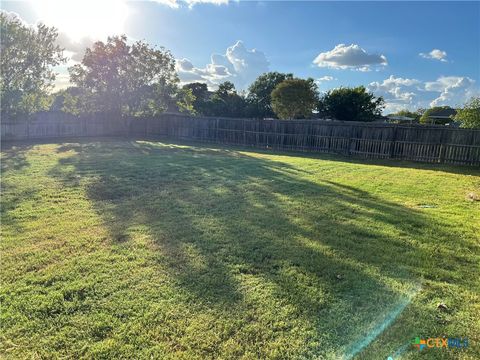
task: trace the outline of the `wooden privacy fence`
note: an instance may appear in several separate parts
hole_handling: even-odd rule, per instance
[[[14,122],[1,122],[2,140],[85,136],[132,136],[137,138],[160,137],[189,140],[288,150],[336,153],[351,156],[361,156],[367,158],[388,158],[437,163],[459,164],[480,166],[480,130],[457,129],[440,126],[398,125],[390,124],[316,120],[289,121],[201,117],[173,114],[166,114],[150,118],[119,118],[104,114],[77,117],[61,113],[40,113],[32,118]]]
[[[1,140],[13,140],[34,139],[64,137],[91,136],[120,136],[128,134],[128,119],[101,113],[77,116],[61,112],[41,112],[28,117],[15,120],[16,121],[2,119],[1,124]]]
[[[401,125],[377,123],[367,123],[315,120],[293,121],[195,117],[181,115],[165,114],[160,119],[156,118],[133,119],[130,123],[130,134],[138,136],[159,136],[170,138],[191,140],[288,150],[321,152],[360,156],[368,158],[392,158],[425,162],[476,165],[480,165],[480,130],[457,129],[440,126]]]

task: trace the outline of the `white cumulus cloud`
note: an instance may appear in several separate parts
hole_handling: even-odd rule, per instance
[[[183,5],[187,5],[188,7],[192,7],[197,4],[208,4],[221,5],[225,5],[229,3],[229,0],[149,0],[172,8],[178,8]]]
[[[419,53],[420,56],[424,58],[438,60],[442,62],[447,62],[447,54],[445,51],[437,49],[433,49],[433,50],[427,53]]]
[[[211,88],[215,88],[219,83],[226,81],[232,81],[237,89],[244,89],[251,83],[261,74],[268,71],[269,63],[264,53],[255,49],[250,50],[246,48],[242,41],[237,41],[235,44],[227,49],[224,55],[220,54],[212,54],[210,63],[200,68],[196,67],[187,59],[176,59],[176,65],[177,71],[181,81],[184,83],[196,81],[207,83]]]
[[[316,84],[320,86],[325,83],[337,80],[335,77],[326,75],[326,76],[321,77],[315,80]]]
[[[472,96],[478,96],[480,92],[476,83],[473,79],[463,76],[443,76],[433,81],[428,81],[424,82],[416,79],[403,78],[392,76],[382,81],[371,82],[367,88],[377,96],[382,96],[385,100],[386,106],[385,113],[395,112],[403,109],[414,110],[425,107],[446,105],[454,107],[461,105]]]
[[[336,69],[350,69],[360,71],[370,71],[374,67],[388,64],[386,57],[384,55],[376,54],[370,54],[358,45],[354,44],[348,45],[342,44],[338,44],[332,50],[321,53],[314,59],[313,63],[320,67],[326,67]]]
[[[229,0],[183,0],[190,6],[197,4],[208,4],[221,5],[225,5],[229,3]]]
[[[390,114],[399,112],[399,111],[408,109],[409,110],[416,110],[413,108],[411,108],[402,103],[398,103],[386,101],[385,103],[385,107],[383,110],[383,114]]]
[[[74,63],[82,61],[86,49],[92,46],[96,40],[90,37],[84,37],[77,40],[73,39],[63,32],[59,32],[57,39],[57,44],[65,50],[65,55],[73,61]]]
[[[416,79],[402,78],[391,75],[390,77],[380,82],[373,82],[368,85],[368,90],[374,93],[378,96],[382,96],[390,107],[401,107],[405,108],[411,106],[416,95],[416,91],[421,82]]]
[[[325,76],[318,78],[317,81],[320,82],[324,82],[336,80],[334,77],[330,76]]]
[[[435,81],[425,82],[425,90],[440,93],[439,96],[434,99],[430,102],[430,106],[438,106],[443,105],[458,106],[462,104],[470,97],[480,94],[480,92],[474,80],[468,77],[450,76],[442,76]]]

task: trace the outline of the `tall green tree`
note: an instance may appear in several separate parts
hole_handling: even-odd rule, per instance
[[[57,29],[40,24],[35,27],[30,27],[24,24],[18,17],[0,11],[0,69],[1,73],[0,82],[1,112],[5,117],[14,117],[18,115],[31,113],[49,108],[49,98],[48,93],[51,88],[55,79],[55,73],[51,68],[64,62],[63,51],[56,43]]]
[[[248,108],[248,116],[259,118],[276,117],[275,113],[272,108],[271,103],[271,94],[277,85],[287,79],[293,79],[293,74],[288,73],[288,74],[276,72],[269,72],[261,75],[252,83],[248,89],[248,95],[246,99]]]
[[[310,78],[306,80],[304,79],[292,78],[294,79],[287,79],[278,84],[271,93],[271,102],[272,108],[276,115],[281,119],[293,119],[310,118],[318,103],[318,89],[313,79]]]
[[[174,99],[176,107],[173,108],[173,111],[177,111],[191,114],[195,114],[194,103],[195,97],[190,89],[178,88],[174,96]]]
[[[103,111],[121,114],[138,115],[154,115],[168,110],[173,111],[185,108],[184,103],[186,92],[180,92],[178,86],[179,81],[175,69],[175,62],[171,53],[163,48],[153,48],[144,42],[138,41],[130,45],[125,35],[108,38],[107,42],[96,42],[92,48],[88,48],[81,63],[69,68],[71,80],[77,86],[85,90],[89,96],[89,105],[92,111]]]
[[[233,83],[228,81],[220,84],[218,88],[210,97],[206,105],[206,115],[211,116],[236,117],[241,117],[245,116],[245,99],[239,94],[237,92]]]
[[[183,89],[187,91],[190,91],[194,98],[193,103],[193,110],[195,114],[203,115],[207,115],[208,111],[207,108],[211,93],[208,89],[207,84],[198,82],[184,84]]]
[[[468,100],[465,104],[463,108],[457,110],[457,114],[455,115],[454,120],[460,122],[462,128],[480,128],[480,97],[476,96],[478,97],[473,97]]]
[[[368,92],[365,87],[360,86],[354,88],[342,87],[328,91],[321,99],[319,103],[319,112],[324,115],[340,120],[353,121],[359,121],[366,122],[375,120],[376,117],[380,116],[384,106],[384,101],[382,97],[375,97],[372,93]]]
[[[69,87],[69,88],[58,91],[52,94],[53,100],[49,110],[53,111],[59,111],[76,115],[86,112],[86,97],[83,89],[76,87]]]

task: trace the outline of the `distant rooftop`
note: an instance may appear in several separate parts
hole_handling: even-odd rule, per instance
[[[452,116],[456,115],[456,110],[451,108],[447,108],[445,109],[440,109],[437,111],[433,112],[428,116],[431,118],[435,118],[446,119],[451,117]]]

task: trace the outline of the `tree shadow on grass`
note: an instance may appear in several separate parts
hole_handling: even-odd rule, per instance
[[[290,350],[294,353],[285,356],[305,356],[338,357],[349,353],[415,290],[422,278],[430,276],[429,268],[438,267],[437,276],[452,276],[441,260],[431,256],[424,245],[431,240],[431,219],[419,212],[382,199],[361,190],[329,181],[311,182],[302,177],[303,171],[285,163],[270,161],[223,149],[214,149],[197,146],[181,146],[150,143],[123,142],[119,143],[85,143],[64,145],[58,151],[72,151],[72,156],[62,159],[50,174],[70,186],[85,186],[96,211],[102,216],[114,242],[128,245],[138,227],[146,228],[154,242],[158,267],[167,272],[177,286],[189,294],[191,302],[203,308],[220,308],[227,318],[237,319],[242,311],[268,330],[264,342],[283,342],[288,349],[288,333],[300,326],[305,343]],[[65,170],[65,165],[74,165],[75,171],[87,180],[81,184]],[[441,238],[450,237],[440,224],[435,235]],[[242,324],[232,337],[248,336],[241,332]],[[267,311],[274,312],[270,315],[259,315]],[[259,357],[267,356],[257,349]]]
[[[22,144],[8,143],[6,144],[2,144],[0,161],[1,163],[1,187],[2,195],[1,220],[4,225],[11,226],[12,229],[18,233],[23,229],[16,217],[11,215],[11,212],[18,206],[25,201],[34,199],[37,193],[37,190],[33,188],[25,189],[20,190],[16,183],[9,180],[8,175],[13,172],[18,172],[30,166],[26,153],[31,150],[33,144]]]
[[[447,173],[467,175],[480,175],[480,167],[476,166],[438,163],[433,163],[417,161],[404,160],[395,158],[391,159],[373,158],[366,158],[359,155],[353,155],[349,156],[339,153],[326,153],[311,151],[306,151],[286,150],[256,147],[248,147],[249,151],[268,154],[272,154],[290,157],[299,157],[324,160],[335,161],[342,163],[357,164],[397,168],[403,168],[443,172]],[[244,151],[248,148],[237,145],[226,145],[201,142],[183,141],[179,140],[175,143],[190,145],[195,145],[200,147],[209,146],[225,149],[230,149],[230,151]],[[159,141],[152,138],[151,137],[150,141]]]
[[[3,176],[7,173],[11,171],[18,171],[30,165],[26,157],[26,153],[32,148],[32,144],[22,144],[9,143],[5,144],[2,144],[1,151],[1,171]]]

